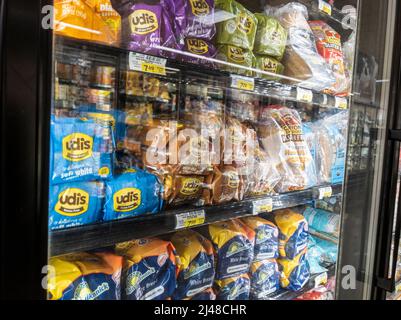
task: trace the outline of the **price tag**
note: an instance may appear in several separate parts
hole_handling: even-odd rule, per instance
[[[328,3],[326,1],[320,0],[319,1],[319,10],[329,15],[332,15],[332,6]]]
[[[254,91],[255,85],[254,79],[252,78],[245,77],[241,76],[233,75],[231,77],[231,87],[237,89],[249,91]]]
[[[340,97],[335,97],[335,108],[342,109],[346,109],[344,110],[348,109],[348,102],[346,98]]]
[[[272,212],[273,210],[273,199],[271,198],[264,198],[266,199],[257,200],[253,201],[253,215],[257,215],[261,213],[265,213]]]
[[[319,200],[321,200],[325,198],[330,198],[332,195],[332,187],[321,187],[323,188],[319,188]]]
[[[205,221],[205,211],[203,210],[197,210],[199,211],[195,211],[178,214],[176,216],[176,229],[188,228],[191,227],[203,224]]]
[[[129,52],[129,69],[131,70],[144,72],[161,75],[166,75],[166,59],[158,57],[149,56],[144,54]]]
[[[323,103],[321,104],[326,105],[328,104],[328,98],[326,94],[323,94]]]
[[[313,94],[311,90],[305,89],[298,87],[297,88],[297,101],[305,102],[310,103],[313,101]]]
[[[316,288],[323,285],[327,284],[328,279],[328,275],[327,272],[323,272],[325,273],[319,274],[320,275],[316,276],[314,286],[315,284],[315,288]]]

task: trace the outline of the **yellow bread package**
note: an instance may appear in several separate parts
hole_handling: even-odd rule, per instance
[[[189,229],[175,233],[172,237],[171,241],[176,249],[177,255],[177,265],[178,269],[177,288],[173,296],[174,301],[192,297],[212,287],[214,279],[214,254],[211,242],[197,232]]]
[[[120,300],[120,278],[123,258],[110,253],[77,253],[58,257],[54,257],[50,259],[49,264],[53,269],[55,273],[49,273],[48,282],[48,291],[50,300]]]
[[[295,212],[289,209],[285,209],[276,212],[274,216],[274,220],[279,230],[279,254],[281,258],[293,259],[297,256],[304,250],[307,248],[308,240],[308,225],[306,220],[302,215]]]
[[[121,23],[121,19],[118,13],[113,9],[109,0],[55,0],[55,30],[57,34],[87,40],[102,42],[113,45],[118,45],[120,36]]]
[[[310,277],[310,273],[308,260],[306,258],[306,249],[293,259],[278,259],[277,262],[279,266],[280,274],[280,283],[281,287],[291,291],[298,291],[304,287]]]

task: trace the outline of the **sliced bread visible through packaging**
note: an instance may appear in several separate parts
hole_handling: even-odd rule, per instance
[[[78,226],[89,224],[101,221],[103,216],[103,204],[105,195],[104,182],[98,181],[93,181],[91,182],[80,182],[52,185],[50,186],[49,201],[49,229],[52,230]]]
[[[293,259],[297,256],[307,248],[308,242],[308,226],[307,222],[303,216],[289,209],[283,209],[285,210],[276,211],[274,215],[274,221],[278,228],[279,232],[279,254],[281,258]]]
[[[250,290],[250,277],[246,274],[242,274],[242,275],[231,277],[223,280],[219,280],[215,281],[216,300],[249,300]]]
[[[214,256],[213,247],[210,241],[195,231],[189,229],[175,233],[170,239],[176,250],[177,256],[178,277],[177,278],[177,288],[173,296],[173,299],[178,300],[194,297],[200,294],[213,286],[214,276]]]
[[[156,176],[140,169],[130,169],[112,179],[108,180],[106,183],[106,196],[104,208],[104,220],[108,221],[113,220],[136,216],[149,213],[156,213],[160,211],[163,204],[162,196],[163,188]]]
[[[281,274],[280,284],[282,288],[292,291],[298,291],[302,289],[306,284],[310,278],[309,264],[306,258],[306,249],[293,259],[279,259],[277,260]]]
[[[279,240],[278,239],[279,234],[277,226],[271,222],[265,219],[255,216],[257,217],[248,217],[242,219],[243,223],[245,224],[255,232],[254,257],[254,261],[259,261],[277,258],[279,256],[278,247]]]
[[[252,300],[261,300],[271,295],[280,289],[280,274],[278,266],[277,261],[273,259],[271,260],[265,260],[252,263],[250,270],[249,275],[251,282],[250,295]]]
[[[51,123],[50,170],[51,184],[70,182],[96,180],[100,178],[107,178],[112,175],[113,155],[108,151],[102,150],[107,143],[104,135],[105,127],[92,119],[82,118],[73,118],[52,116]],[[111,135],[111,131],[107,130]]]
[[[176,255],[174,247],[171,242],[153,238],[144,238],[122,243],[116,245],[116,252],[124,257],[122,280],[122,295],[124,300],[165,300],[171,298],[176,288],[177,267],[176,266]]]
[[[49,299],[54,300],[120,300],[120,281],[122,265],[122,257],[106,252],[99,252],[97,253],[77,253],[56,257],[50,258],[49,265],[54,269],[54,273],[49,273],[48,280],[48,287]]]
[[[216,166],[212,176],[211,183],[207,187],[204,193],[206,196],[206,204],[220,204],[228,202],[235,200],[238,201],[239,199],[239,191],[240,177],[238,171],[235,167],[231,166],[223,166],[219,168]]]
[[[235,276],[248,272],[251,263],[253,259],[253,247],[255,238],[255,234],[253,230],[249,228],[239,220],[232,220],[213,224],[212,224],[202,230],[212,242],[214,247],[216,260],[216,279],[223,279]]]

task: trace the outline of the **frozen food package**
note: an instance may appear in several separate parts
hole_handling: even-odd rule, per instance
[[[255,237],[254,231],[245,225],[239,220],[230,220],[209,225],[209,226],[201,230],[206,237],[210,239],[214,247],[216,258],[216,270],[215,279],[224,279],[240,275],[249,271],[250,265],[253,259],[253,248]]]
[[[246,273],[241,275],[232,277],[221,280],[216,280],[215,282],[216,296],[216,300],[249,300],[250,290],[250,278]]]
[[[252,52],[252,51],[235,46],[231,45],[218,45],[217,49],[218,53],[216,59],[222,61],[229,63],[229,65],[224,64],[220,64],[219,67],[220,69],[239,74],[247,76],[253,76],[253,71],[248,69],[253,68],[255,61],[255,57]],[[234,66],[236,65],[242,66],[243,68]]]
[[[250,269],[249,275],[251,282],[250,295],[252,300],[262,300],[269,296],[273,294],[280,289],[280,274],[278,266],[277,261],[273,259],[271,260],[264,260],[257,262],[253,262]]]
[[[73,118],[52,116],[51,121],[50,171],[51,183],[61,183],[81,181],[87,181],[110,177],[112,173],[113,159],[112,154],[107,150],[102,149],[109,144],[104,139],[109,139],[112,132],[110,128],[106,128],[93,119],[81,118]]]
[[[332,235],[338,238],[339,234],[340,224],[340,215],[335,213],[331,213],[323,210],[314,208],[309,206],[307,206],[303,212],[303,214],[308,224],[310,229],[315,231]]]
[[[275,259],[279,257],[278,247],[279,241],[279,234],[277,226],[271,222],[267,220],[260,217],[248,217],[242,219],[243,223],[245,224],[255,232],[254,257],[254,261],[260,261],[264,260]]]
[[[120,290],[122,261],[122,257],[107,252],[87,253],[84,252],[80,253],[76,253],[49,258],[49,266],[53,268],[54,272],[49,273],[48,280],[48,291],[50,300],[120,300]]]
[[[122,21],[122,30],[121,43],[130,50],[169,57],[175,57],[174,53],[167,48],[177,50],[178,48],[170,16],[163,6],[160,3],[152,5],[142,3],[124,2],[121,0],[111,0],[114,9],[121,15]]]
[[[314,36],[307,22],[308,16],[308,10],[303,4],[292,2],[280,7],[275,10],[275,16],[288,33],[287,45],[283,60],[284,70],[284,74],[291,78],[295,78],[289,82],[311,89],[321,91],[332,86],[336,81],[335,77],[331,69],[324,59],[319,54],[317,50]]]
[[[122,297],[126,300],[166,300],[172,297],[177,285],[177,277],[176,254],[175,249],[171,242],[165,241],[155,238],[144,238],[117,244],[115,249],[118,254],[124,257],[122,276]]]
[[[214,254],[211,242],[195,231],[189,229],[175,233],[170,240],[176,249],[177,257],[178,276],[177,279],[177,288],[173,296],[173,299],[178,300],[195,297],[213,286],[214,278]]]
[[[349,94],[350,86],[350,81],[346,74],[344,62],[344,59],[340,34],[323,21],[318,20],[316,21],[309,21],[309,24],[315,37],[318,52],[326,61],[331,68],[336,80],[335,84],[331,87],[327,89],[328,93],[340,96],[346,96]]]
[[[284,66],[277,60],[273,58],[267,56],[255,55],[255,68],[262,71],[270,73],[271,74],[262,73],[258,73],[257,71],[257,76],[261,78],[264,78],[270,80],[278,80],[281,78],[277,76],[274,75],[279,75],[283,74],[284,70]]]
[[[105,195],[104,190],[104,182],[98,181],[83,181],[85,182],[80,182],[52,185],[50,186],[49,201],[49,229],[53,230],[79,226],[93,223],[101,221],[103,214],[103,203]]]
[[[239,47],[243,49],[252,51],[254,47],[256,31],[258,22],[255,16],[243,6],[239,3],[233,0],[215,0],[216,9],[219,9],[219,14],[225,18],[227,18],[217,24],[217,36],[216,43]]]
[[[274,221],[278,228],[279,232],[279,254],[281,258],[293,259],[306,249],[308,244],[308,224],[305,218],[300,214],[295,212],[290,209],[285,209],[274,212]]]
[[[140,169],[134,168],[136,169],[130,169],[106,182],[106,197],[104,207],[104,220],[109,221],[151,213],[156,213],[160,211],[163,204],[162,196],[163,188],[161,184],[156,176]]]
[[[306,247],[305,250],[293,259],[278,259],[277,261],[279,266],[280,274],[280,283],[281,287],[287,290],[294,291],[298,291],[302,289],[306,284],[310,278],[310,273],[309,266],[308,262],[306,258]]]
[[[214,67],[214,62],[207,59],[215,59],[217,54],[217,50],[212,43],[202,39],[193,38],[187,37],[184,42],[185,43],[184,47],[185,51],[200,57],[189,56],[182,53],[182,60],[186,62],[202,65],[209,67]]]
[[[236,201],[240,200],[239,197],[239,191],[240,177],[238,171],[235,167],[231,166],[223,166],[221,167],[215,167],[213,173],[210,178],[211,182],[207,184],[205,192],[205,198],[206,204],[220,204],[236,200]]]
[[[255,15],[258,21],[255,43],[254,50],[255,55],[266,55],[274,58],[279,61],[281,60],[284,54],[287,42],[287,32],[285,28],[281,26],[280,22],[276,19],[263,13],[256,13]]]

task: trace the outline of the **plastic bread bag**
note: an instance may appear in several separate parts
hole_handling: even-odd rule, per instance
[[[140,169],[130,169],[120,175],[113,178],[106,182],[106,198],[104,206],[104,219],[106,221],[126,218],[151,213],[156,213],[160,211],[163,204],[162,195],[163,191],[163,187],[156,176]]]
[[[122,35],[121,40],[122,44],[130,50],[169,57],[174,57],[174,54],[166,48],[178,49],[178,45],[175,36],[172,24],[170,20],[170,16],[161,4],[150,5],[143,3],[134,3],[130,1],[118,0],[111,0],[113,7],[122,17]]]
[[[102,220],[103,214],[103,203],[105,195],[104,191],[104,183],[100,181],[87,181],[83,182],[79,182],[53,185],[50,186],[49,203],[49,229],[53,230],[79,226],[98,222]]]
[[[280,62],[273,58],[266,56],[255,55],[255,60],[256,58],[255,68],[262,71],[267,72],[274,74],[280,75],[284,73],[284,67]],[[281,78],[278,76],[270,75],[263,73],[257,73],[257,77],[264,78],[270,80],[278,80]]]
[[[338,214],[328,212],[320,209],[316,209],[309,206],[307,206],[303,212],[303,214],[308,224],[310,229],[315,231],[332,235],[338,238],[339,234],[340,224],[340,215]]]
[[[48,292],[51,300],[120,300],[120,290],[122,261],[122,257],[105,252],[91,253],[86,253],[76,253],[50,258],[49,265],[54,268],[54,273],[50,273],[48,279]]]
[[[259,261],[278,258],[279,254],[278,249],[278,238],[279,234],[278,229],[276,225],[269,221],[260,217],[248,217],[241,220],[255,232],[254,259],[254,261]]]
[[[257,20],[255,16],[243,6],[239,3],[233,0],[216,0],[215,3],[216,7],[219,11],[219,17],[226,18],[217,24],[217,43],[239,47],[248,50],[252,51],[254,47],[257,24]],[[216,14],[217,16],[217,9]]]
[[[184,54],[181,56],[183,61],[208,67],[213,67],[215,66],[214,62],[207,60],[216,58],[217,53],[217,49],[215,47],[212,43],[202,39],[193,38],[187,37],[184,42],[184,47],[185,51],[195,55],[199,56],[199,58],[193,56],[189,56]]]
[[[287,31],[281,25],[278,20],[265,14],[261,13],[256,13],[255,15],[258,21],[255,44],[254,50],[255,54],[260,55],[266,55],[275,58],[279,61],[281,60],[284,54],[286,46],[287,40]]]
[[[248,134],[252,134],[252,131],[247,131],[247,127],[242,124],[239,120],[232,117],[226,117],[226,123],[224,129],[224,134],[222,138],[223,142],[222,145],[221,155],[225,165],[232,165],[238,167],[244,166],[247,160],[246,151],[247,137],[249,141]]]
[[[281,258],[293,259],[303,251],[307,248],[308,242],[308,224],[306,220],[302,215],[295,212],[289,209],[284,210],[276,211],[274,215],[274,221],[278,228],[279,232],[279,254]]]
[[[350,82],[346,75],[344,62],[344,58],[341,41],[341,36],[325,22],[320,20],[316,21],[309,21],[309,24],[315,37],[318,52],[326,61],[331,68],[336,80],[335,84],[327,90],[329,93],[341,96],[346,96],[349,94],[350,86]]]
[[[246,273],[241,275],[232,277],[221,280],[216,280],[215,282],[216,300],[249,300],[250,290],[250,278]]]
[[[215,167],[214,172],[210,180],[212,181],[207,185],[204,195],[205,193],[206,204],[221,204],[226,203],[232,201],[239,201],[239,191],[240,177],[238,171],[235,167],[231,166],[223,166],[221,167]]]
[[[201,233],[212,242],[215,252],[216,270],[215,279],[225,279],[243,274],[248,272],[251,263],[253,259],[253,247],[255,239],[255,235],[254,231],[245,225],[239,220],[231,220],[229,221],[221,222],[212,224],[204,228],[200,229]]]
[[[178,276],[177,279],[177,288],[172,299],[179,300],[193,297],[205,291],[213,286],[214,278],[214,254],[211,242],[195,231],[189,230],[185,230],[176,233],[172,236],[171,241],[176,249],[177,255]]]
[[[264,260],[257,262],[253,262],[250,269],[249,276],[251,280],[250,296],[252,300],[262,300],[278,291],[280,288],[280,274],[278,266],[277,261],[273,259],[271,260]]]
[[[306,253],[307,249],[305,247],[305,250],[293,259],[279,259],[277,260],[281,274],[280,279],[280,283],[281,287],[287,290],[292,291],[298,291],[302,289],[306,284],[310,278],[310,273],[309,266],[308,262],[306,258]]]
[[[306,176],[307,179],[306,184],[306,188],[310,188],[316,186],[317,184],[316,161],[316,138],[314,133],[313,124],[309,123],[303,123],[302,125],[304,136],[305,141],[309,150],[310,157],[310,161],[307,162],[305,166]]]
[[[229,72],[236,73],[242,75],[249,76],[253,76],[253,71],[248,69],[253,67],[255,63],[255,57],[252,51],[235,46],[231,45],[224,44],[220,44],[217,48],[218,52],[216,58],[217,59],[228,63],[232,65],[220,64],[219,67],[221,69]],[[244,67],[244,68],[237,67],[234,65],[238,65]]]
[[[324,59],[319,54],[316,47],[314,36],[307,22],[308,16],[308,12],[306,7],[299,3],[292,2],[280,7],[275,10],[275,15],[283,27],[287,30],[288,34],[287,48],[284,55],[283,62],[285,69],[285,75],[289,77],[294,78],[293,82],[303,87],[316,90],[321,91],[332,86],[336,81],[335,77]]]
[[[323,262],[322,257],[324,253],[320,247],[316,245],[315,238],[310,235],[309,238],[308,250],[306,254],[306,258],[308,262],[311,275],[312,274],[319,274],[327,271],[327,269],[323,266]]]
[[[155,238],[145,238],[117,244],[115,249],[118,254],[124,257],[122,277],[122,295],[124,300],[167,300],[172,296],[176,288],[177,282],[177,277],[176,254],[175,249],[171,242],[165,241]]]
[[[164,184],[166,191],[168,195],[168,204],[171,206],[178,206],[186,204],[195,205],[201,206],[205,204],[204,196],[203,196],[206,185],[206,176],[198,175],[181,175],[172,173],[172,175],[166,175]]]

